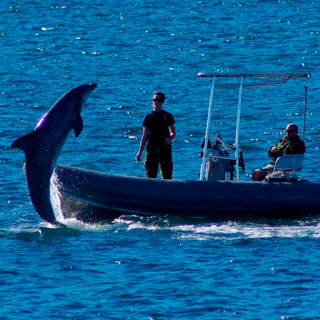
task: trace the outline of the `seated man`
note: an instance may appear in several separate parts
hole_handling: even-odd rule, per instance
[[[263,168],[257,169],[253,172],[252,177],[253,181],[261,181],[265,178],[268,173],[272,171],[277,158],[280,156],[288,154],[304,154],[306,148],[304,142],[299,138],[298,133],[298,126],[293,123],[289,123],[286,128],[286,134],[283,138],[278,141],[278,143],[271,147],[268,152],[269,157],[271,157],[271,160],[268,165],[264,166]]]

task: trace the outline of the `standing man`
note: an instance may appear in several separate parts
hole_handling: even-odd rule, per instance
[[[162,106],[165,100],[165,95],[161,92],[155,92],[153,95],[153,111],[145,116],[143,123],[143,131],[138,152],[135,157],[136,161],[140,161],[142,153],[146,143],[147,143],[146,149],[145,168],[146,173],[149,178],[156,178],[157,176],[159,165],[160,163],[160,168],[163,179],[172,179],[173,166],[172,159],[172,142],[175,138],[176,134],[175,127],[175,121],[172,114],[162,109]]]

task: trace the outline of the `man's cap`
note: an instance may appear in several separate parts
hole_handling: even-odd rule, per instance
[[[298,131],[298,126],[294,123],[289,123],[286,127],[285,131],[286,129],[286,131],[290,130],[294,130]]]

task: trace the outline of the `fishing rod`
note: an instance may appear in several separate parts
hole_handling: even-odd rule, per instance
[[[302,139],[304,142],[305,132],[306,117],[307,111],[307,100],[308,86],[305,86],[304,89],[305,89],[304,92],[304,105],[303,120],[303,124]]]

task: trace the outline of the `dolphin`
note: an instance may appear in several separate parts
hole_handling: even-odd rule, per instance
[[[30,196],[33,204],[40,217],[46,221],[53,224],[60,224],[56,221],[50,199],[50,179],[56,165],[57,159],[67,137],[73,128],[75,137],[79,136],[83,128],[83,121],[80,113],[83,105],[86,101],[89,95],[98,85],[94,83],[81,85],[74,88],[63,95],[40,119],[32,132],[16,140],[12,143],[11,148],[18,148],[23,150],[25,154],[25,170]]]

